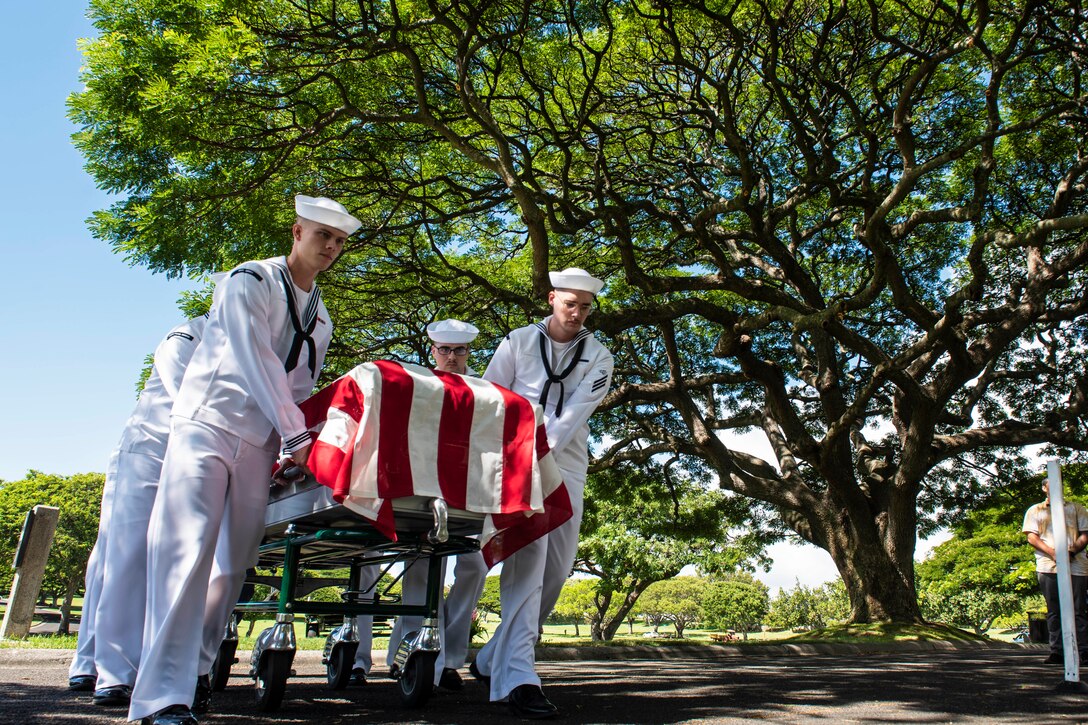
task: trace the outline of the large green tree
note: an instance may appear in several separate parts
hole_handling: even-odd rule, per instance
[[[596,0],[575,3],[527,0],[399,1],[92,0],[91,14],[100,35],[85,45],[85,89],[70,99],[77,141],[93,177],[118,200],[91,220],[92,231],[135,263],[172,274],[201,273],[283,249],[292,192],[329,193],[360,213],[365,229],[323,286],[338,327],[331,367],[342,370],[364,355],[422,356],[422,325],[437,314],[469,318],[486,330],[483,342],[540,314],[549,269],[578,264],[610,280],[594,323],[617,356],[615,386],[597,420],[602,467],[666,457],[772,512],[788,530],[830,552],[849,592],[854,620],[918,618],[913,558],[917,533],[953,495],[966,498],[1018,464],[1020,446],[1045,443],[1072,452],[1088,448],[1085,356],[1088,102],[1082,0],[941,3],[932,1]],[[767,460],[738,449],[728,433],[759,430],[771,448]]]

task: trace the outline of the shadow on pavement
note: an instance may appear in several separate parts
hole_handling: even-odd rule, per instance
[[[777,721],[782,722],[974,722],[1031,723],[1088,721],[1088,696],[1054,692],[1064,675],[1060,667],[1042,664],[1045,651],[994,647],[966,651],[889,653],[842,656],[749,656],[724,659],[602,660],[539,663],[546,693],[562,710],[560,721],[582,723],[640,723]],[[201,723],[441,723],[515,723],[504,705],[487,703],[484,687],[467,676],[461,692],[438,691],[422,709],[403,708],[394,682],[377,675],[365,687],[328,691],[322,665],[312,657],[296,661],[297,676],[290,678],[282,708],[270,714],[256,711],[251,681],[241,676],[239,664],[226,691],[213,699],[213,710]],[[67,668],[58,661],[19,661],[9,655],[0,666],[0,723],[123,723],[125,712],[94,707],[88,694],[66,691]]]

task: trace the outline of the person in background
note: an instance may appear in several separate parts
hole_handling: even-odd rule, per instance
[[[457,556],[453,583],[439,610],[439,626],[442,641],[440,657],[435,669],[435,684],[445,689],[461,690],[464,682],[457,670],[465,664],[469,642],[472,614],[482,593],[488,569],[481,555],[474,553]],[[433,322],[426,327],[431,343],[430,352],[435,362],[435,371],[473,376],[478,375],[467,363],[472,344],[479,332],[476,326],[454,319]],[[426,561],[407,565],[402,581],[403,602],[407,604],[424,604],[426,595],[427,579]],[[386,663],[392,665],[401,640],[406,633],[420,629],[422,617],[398,617],[391,634]],[[445,560],[442,567],[442,577],[445,578]]]
[[[1022,529],[1035,551],[1037,580],[1046,603],[1050,653],[1045,662],[1049,664],[1064,664],[1064,653],[1057,579],[1057,553],[1054,549],[1054,534],[1050,506],[1048,482],[1044,482],[1042,488],[1046,499],[1032,506],[1026,512]],[[1073,597],[1076,640],[1081,663],[1088,661],[1088,571],[1088,554],[1084,551],[1088,544],[1088,512],[1082,504],[1066,501],[1064,506],[1068,551],[1062,553],[1069,557]]]
[[[93,661],[99,677],[92,702],[101,706],[127,706],[138,668],[142,642],[145,599],[133,593],[146,591],[147,532],[169,436],[171,410],[186,368],[200,341],[209,315],[204,314],[172,329],[156,349],[152,368],[135,409],[127,423],[115,454],[114,493],[110,516],[97,546],[103,545],[100,594],[95,604],[96,641]]]

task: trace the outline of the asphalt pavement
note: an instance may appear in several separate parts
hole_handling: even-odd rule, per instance
[[[1088,723],[1088,693],[1064,691],[1062,667],[1043,664],[1046,649],[1029,645],[950,646],[936,645],[881,647],[820,646],[543,649],[538,666],[546,693],[562,710],[557,723],[736,723],[754,721],[801,723]],[[464,671],[465,687],[459,692],[436,691],[424,706],[412,710],[402,706],[395,682],[375,675],[366,686],[329,691],[319,652],[299,652],[281,709],[268,714],[256,711],[253,686],[242,664],[236,665],[227,689],[214,698],[211,711],[200,723],[218,724],[467,723],[518,723],[503,704],[487,702],[486,690]],[[60,650],[0,649],[0,723],[123,724],[125,712],[93,706],[88,694],[67,692],[67,667],[72,652]]]

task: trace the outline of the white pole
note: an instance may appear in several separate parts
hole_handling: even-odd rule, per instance
[[[1066,681],[1079,682],[1079,655],[1076,638],[1070,564],[1070,559],[1068,555],[1069,539],[1066,528],[1063,487],[1060,466],[1057,459],[1048,459],[1047,466],[1049,497],[1054,542],[1055,559],[1057,567],[1057,578]]]

